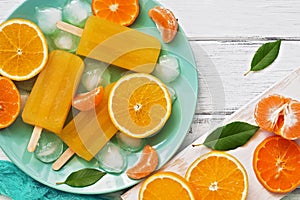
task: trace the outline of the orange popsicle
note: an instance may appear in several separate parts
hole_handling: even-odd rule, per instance
[[[57,23],[58,28],[69,32],[81,37],[81,39],[76,53],[80,55],[95,59],[127,69],[138,72],[151,73],[155,66],[160,53],[161,45],[158,39],[154,37],[136,30],[115,23],[95,16],[90,16],[86,22],[84,30],[62,22]]]
[[[118,131],[112,122],[109,116],[108,109],[108,97],[111,90],[113,83],[105,87],[104,91],[104,95],[102,100],[98,106],[94,109],[87,111],[81,112],[76,115],[73,120],[68,123],[63,129],[61,133],[57,134],[69,147],[55,163],[54,162],[52,168],[56,170],[60,169],[73,155],[75,153],[80,157],[88,161],[90,161],[102,148],[112,137]]]
[[[76,91],[78,85],[82,74],[84,66],[82,60],[77,56],[67,52],[58,50],[50,52],[48,63],[39,75],[27,101],[22,114],[22,118],[24,122],[35,126],[35,128],[28,146],[28,151],[32,152],[34,151],[40,135],[42,128],[46,129],[57,134],[61,132],[71,106],[73,95]]]

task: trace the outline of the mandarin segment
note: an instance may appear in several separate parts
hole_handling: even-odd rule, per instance
[[[175,37],[177,33],[178,25],[177,19],[176,18],[172,11],[166,8],[159,6],[155,6],[155,7],[149,10],[148,13],[149,17],[154,21],[157,27],[161,34],[162,38],[165,43],[168,43],[172,41]]]
[[[138,0],[92,0],[92,9],[93,13],[97,16],[119,24],[124,26],[128,26],[132,24],[135,20],[137,17],[139,13],[139,5]]]
[[[20,110],[20,106],[21,102],[20,101],[20,95],[14,83],[9,79],[0,76],[0,129],[5,128],[12,124],[15,121],[19,114]]]
[[[145,177],[152,173],[156,168],[158,165],[159,160],[158,155],[155,149],[149,145],[146,145],[143,150],[141,154],[141,156],[139,160],[134,166],[127,170],[126,174],[131,178],[134,179],[140,179]]]
[[[193,190],[190,185],[184,178],[177,174],[173,172],[158,172],[145,180],[142,185],[139,192],[139,200],[152,200],[156,199],[167,200],[172,200],[176,199],[185,200],[196,200],[195,195]]]
[[[27,20],[21,19],[13,19],[7,21],[0,25],[0,74],[14,80],[20,81],[29,79],[35,76],[42,70],[46,63],[48,58],[48,49],[46,40],[40,29],[32,22]]]
[[[287,193],[295,189],[300,183],[300,147],[296,142],[285,139],[279,136],[272,136],[267,138],[259,144],[255,150],[253,157],[253,168],[256,175],[261,184],[268,190],[272,192],[279,193]]]
[[[237,159],[230,155],[226,153],[215,151],[210,152],[201,156],[192,163],[189,167],[186,173],[185,177],[192,186],[198,195],[197,199],[222,199],[235,200],[246,199],[247,195],[248,187],[248,179],[246,171],[242,165]]]

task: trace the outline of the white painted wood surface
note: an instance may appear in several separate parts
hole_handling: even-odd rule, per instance
[[[294,0],[254,0],[250,1],[236,0],[229,0],[225,1],[219,0],[159,0],[163,5],[171,9],[175,14],[186,33],[192,46],[197,62],[197,66],[199,74],[199,97],[197,109],[191,129],[181,149],[188,145],[198,138],[198,136],[205,133],[217,125],[224,119],[228,117],[251,100],[256,97],[284,76],[295,69],[300,66],[300,1]],[[262,44],[268,41],[272,41],[279,38],[283,39],[280,53],[278,59],[269,68],[257,73],[252,73],[245,77],[242,75],[248,70],[252,58],[257,48]],[[9,14],[25,0],[0,0],[0,23],[4,21]],[[300,199],[300,190],[297,190],[288,196],[289,199]],[[0,159],[8,159],[0,149]]]

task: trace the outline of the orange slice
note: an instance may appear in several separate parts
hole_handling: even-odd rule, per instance
[[[300,147],[296,142],[285,139],[279,136],[271,136],[266,139],[259,144],[255,150],[253,157],[253,168],[256,175],[258,179],[264,187],[268,190],[272,192],[279,193],[287,193],[295,189],[300,183]]]
[[[46,63],[48,58],[48,49],[46,40],[40,29],[32,22],[27,20],[21,19],[13,19],[7,21],[0,25],[0,74],[13,80],[17,80],[18,81],[30,79],[36,75],[42,70]]]
[[[169,92],[165,85],[158,79],[152,75],[141,73],[134,73],[122,77],[122,78],[117,81],[112,90],[109,97],[108,108],[111,119],[117,129],[130,136],[136,138],[145,138],[159,131],[166,123],[171,113],[171,108],[172,104]]]
[[[158,164],[159,158],[158,160],[158,155],[155,149],[149,145],[146,145],[144,148],[142,153],[140,159],[136,165],[129,169],[128,169],[126,173],[128,176],[129,177],[133,179],[140,179],[145,177],[152,173],[156,168]]]
[[[178,23],[176,18],[172,11],[166,8],[159,6],[157,6],[149,10],[148,14],[151,19],[155,22],[157,27],[161,34],[162,38],[165,43],[168,43],[172,41],[175,37],[177,33],[178,25]]]
[[[15,121],[18,116],[20,112],[20,95],[18,90],[15,85],[10,79],[0,76],[0,129],[8,127],[10,125]]]
[[[144,181],[140,189],[139,194],[139,200],[152,200],[156,199],[171,200],[176,200],[174,199],[183,200],[194,200],[196,199],[192,189],[189,184],[184,178],[177,174],[173,172],[160,172],[151,176]]]
[[[226,153],[217,151],[213,151],[203,155],[194,161],[189,167],[186,173],[185,177],[191,185],[195,190],[198,195],[197,200],[206,199],[215,200],[219,199],[226,200],[239,200],[246,199],[248,191],[248,177],[246,171],[240,162],[234,157]]]
[[[92,10],[94,14],[95,15],[108,20],[119,24],[124,26],[128,26],[132,24],[135,20],[137,17],[139,13],[139,5],[138,0],[92,0]]]
[[[287,139],[293,140],[294,139],[300,138],[300,102],[278,95],[271,95],[264,98],[259,101],[256,107],[254,116],[257,124],[263,129],[268,131],[273,132]]]

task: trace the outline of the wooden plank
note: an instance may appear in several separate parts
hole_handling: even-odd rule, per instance
[[[221,38],[226,37],[233,38],[242,37],[252,37],[256,38],[267,37],[280,37],[294,39],[300,37],[300,17],[299,13],[300,7],[300,1],[294,0],[284,0],[280,1],[274,0],[253,0],[249,1],[231,0],[222,1],[202,0],[203,1],[196,0],[192,1],[178,0],[174,4],[174,0],[160,0],[161,3],[172,10],[189,37],[198,38]]]
[[[282,41],[281,50],[277,59],[271,66],[261,71],[249,74],[245,78],[244,74],[250,67],[251,60],[257,49],[266,41],[236,42],[206,42],[192,42],[191,43],[197,64],[197,68],[199,75],[199,97],[196,113],[203,115],[209,115],[213,114],[220,115],[224,115],[231,114],[245,104],[258,95],[284,76],[295,69],[300,66],[300,58],[299,54],[300,50],[300,41]]]
[[[241,39],[256,40],[259,38],[272,37],[278,37],[291,40],[300,40],[300,17],[299,13],[300,7],[300,1],[296,0],[284,0],[280,1],[274,0],[254,0],[250,1],[230,0],[222,1],[200,0],[191,0],[187,2],[186,0],[176,0],[176,4],[173,0],[159,0],[164,6],[170,8],[175,14],[186,33],[192,40],[215,40],[227,38],[228,39]],[[4,8],[6,9],[1,9],[0,22],[4,20],[13,10],[25,0],[0,0],[0,8]]]
[[[285,195],[281,194],[277,194],[269,192],[260,184],[256,177],[252,168],[252,154],[257,145],[265,138],[272,134],[266,131],[260,130],[246,145],[233,150],[227,152],[231,154],[238,158],[247,171],[248,175],[249,184],[248,195],[248,199],[259,199],[266,200],[270,199],[275,200],[280,199]],[[265,92],[249,103],[243,107],[233,115],[229,118],[225,120],[222,124],[223,125],[229,122],[236,121],[244,121],[253,124],[255,124],[254,116],[253,115],[255,107],[258,101],[263,97],[272,94],[278,94],[300,100],[300,94],[297,89],[300,83],[300,68],[299,68],[287,76],[281,81],[277,83]],[[173,171],[183,176],[191,163],[200,156],[210,151],[208,148],[203,145],[199,147],[193,147],[190,145],[178,154],[161,169],[158,171]],[[122,199],[134,200],[138,198],[138,193],[141,183],[136,186],[122,195]],[[195,144],[202,144],[207,136],[211,132],[207,132],[207,133],[195,141]]]

